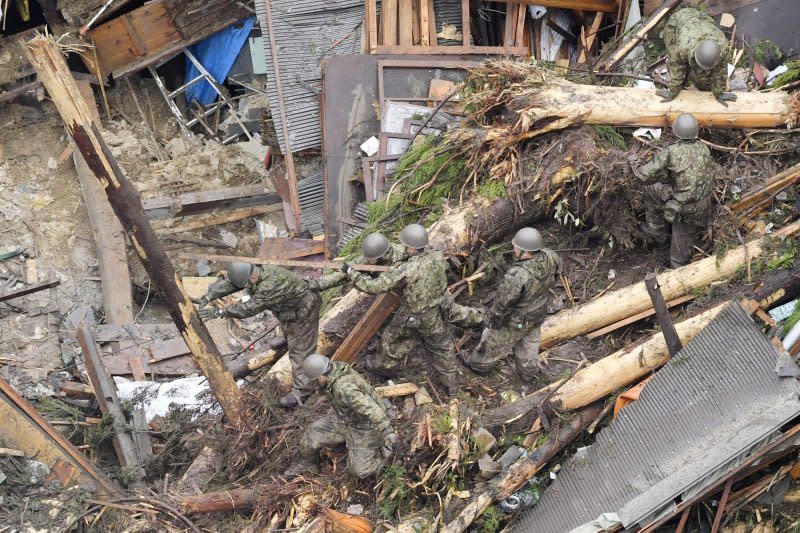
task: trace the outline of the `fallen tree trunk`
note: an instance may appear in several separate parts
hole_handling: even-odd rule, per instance
[[[183,290],[173,265],[163,250],[143,208],[139,193],[124,175],[101,136],[97,125],[93,123],[89,109],[68,68],[58,44],[51,38],[39,36],[33,39],[24,47],[26,55],[45,86],[77,147],[92,173],[102,186],[115,213],[119,219],[149,276],[161,291],[164,303],[199,367],[207,379],[213,393],[231,422],[238,421],[242,403],[241,393],[231,375],[226,369],[220,353],[190,299]]]
[[[473,81],[484,82],[483,89],[466,98],[465,105],[476,106],[485,114],[498,109],[503,111],[506,125],[488,127],[486,140],[499,146],[510,146],[545,133],[580,124],[622,126],[669,127],[681,113],[693,113],[701,126],[722,128],[793,127],[797,122],[800,98],[782,91],[768,92],[738,92],[736,102],[729,102],[727,107],[716,101],[709,92],[683,90],[673,101],[665,102],[651,89],[576,84],[534,64],[500,60],[486,63],[472,72]]]
[[[468,504],[456,518],[441,529],[439,533],[461,533],[496,500],[503,500],[522,487],[528,479],[534,475],[544,467],[552,457],[572,441],[601,414],[603,407],[601,402],[580,411],[573,416],[568,423],[553,430],[545,443],[524,459],[517,460],[498,480],[492,482],[490,488],[475,497],[473,501]]]
[[[768,272],[764,277],[760,284],[752,293],[752,298],[758,302],[759,306],[763,309],[769,309],[781,305],[797,298],[800,294],[800,265],[791,269]]]
[[[552,384],[517,401],[486,412],[481,417],[482,425],[488,429],[512,423],[528,429],[538,414],[538,407],[545,399],[551,407],[561,410],[571,410],[580,408],[606,396],[623,387],[640,379],[665,364],[671,358],[663,335],[659,332],[633,348],[626,348],[613,353],[580,370],[562,384]],[[728,303],[726,302],[675,325],[681,341],[684,345],[697,335]]]
[[[541,347],[551,346],[561,341],[593,331],[651,308],[652,303],[643,281],[604,295],[580,306],[564,310],[546,319],[542,325],[541,336]],[[751,261],[761,256],[767,250],[768,238],[762,238],[728,251],[722,259],[712,256],[679,268],[657,275],[658,282],[665,299],[670,300],[690,293],[696,289],[705,287],[715,281],[731,278],[737,271]],[[797,221],[773,233],[769,238],[786,238],[800,232],[800,221]]]

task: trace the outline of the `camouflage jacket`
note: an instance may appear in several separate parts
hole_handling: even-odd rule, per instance
[[[698,89],[711,91],[716,97],[727,89],[727,57],[728,43],[724,34],[710,17],[696,9],[684,8],[678,10],[671,15],[667,22],[663,32],[664,43],[669,57],[669,67],[670,81],[668,87],[672,94],[677,94],[684,86],[687,79],[696,85]],[[713,69],[709,71],[704,70],[697,65],[694,56],[694,51],[698,43],[706,39],[716,40],[720,45],[722,57],[718,65]]]
[[[357,372],[350,365],[340,362],[332,362],[332,368],[328,376],[327,391],[330,396],[333,407],[339,417],[349,426],[362,430],[373,429],[382,431],[390,426],[390,421],[382,400],[373,387]]]
[[[506,323],[540,322],[547,313],[548,292],[562,268],[561,261],[556,252],[544,247],[530,259],[518,262],[509,269],[499,284],[491,310],[495,321],[502,320]]]
[[[398,243],[396,244],[390,244],[390,247],[386,254],[375,263],[377,265],[390,266],[406,259],[405,246]],[[321,291],[332,287],[340,285],[348,281],[348,277],[343,271],[336,271],[325,275],[315,280]],[[365,264],[366,260],[360,255],[354,260],[355,264]],[[375,277],[380,273],[375,272]]]
[[[250,299],[245,302],[236,303],[225,308],[227,315],[236,318],[244,318],[255,315],[266,310],[271,311],[280,321],[302,319],[307,310],[313,307],[313,299],[320,297],[311,291],[307,281],[303,278],[283,268],[270,265],[260,265],[259,279],[250,290]],[[227,279],[220,279],[209,287],[207,297],[210,301],[240,290]]]
[[[355,276],[354,285],[357,289],[370,294],[376,294],[394,289],[401,289],[400,300],[400,309],[404,312],[413,314],[422,312],[441,305],[444,300],[447,290],[446,263],[442,252],[431,252],[409,257],[406,261],[393,265],[390,269],[374,279],[361,275]]]
[[[719,168],[713,159],[707,146],[698,141],[679,141],[663,150],[650,162],[640,167],[637,173],[638,177],[646,183],[663,182],[669,184],[673,190],[673,196],[682,206],[703,200],[713,192],[715,175]]]

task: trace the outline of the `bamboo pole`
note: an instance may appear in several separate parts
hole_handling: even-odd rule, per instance
[[[51,37],[37,36],[24,47],[26,55],[50,95],[70,134],[93,174],[101,184],[115,213],[119,219],[150,277],[161,290],[167,309],[201,370],[208,380],[211,389],[229,420],[238,421],[242,403],[241,393],[231,375],[226,369],[220,353],[190,299],[186,294],[171,262],[159,245],[157,237],[144,210],[138,191],[127,179],[111,154],[91,116],[89,109],[75,82],[58,45]]]
[[[543,322],[541,333],[541,347],[551,346],[561,341],[593,331],[651,308],[652,304],[644,282],[640,282],[605,295],[580,306],[564,310],[550,317]],[[765,253],[769,238],[760,238],[728,251],[722,259],[712,256],[690,264],[658,275],[657,279],[665,300],[672,300],[719,280],[728,279],[734,275],[738,269]],[[800,219],[791,224],[773,233],[770,238],[788,238],[800,232]]]

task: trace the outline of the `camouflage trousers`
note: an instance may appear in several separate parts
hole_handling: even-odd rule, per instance
[[[713,203],[710,195],[702,200],[693,203],[681,204],[672,198],[672,188],[662,183],[657,183],[644,188],[646,202],[644,231],[659,242],[663,242],[670,236],[670,264],[673,268],[687,264],[691,259],[696,241],[696,236],[706,228],[712,216],[713,210]],[[671,222],[671,232],[668,230]]]
[[[277,317],[287,341],[288,353],[291,362],[293,375],[293,390],[303,397],[310,395],[312,391],[309,378],[304,374],[302,368],[305,358],[316,351],[317,347],[319,322],[319,314],[321,303],[321,297],[315,293],[309,293],[307,301],[297,312],[288,316],[283,314]]]
[[[507,325],[497,329],[486,328],[479,343],[471,353],[464,356],[464,361],[467,366],[478,372],[482,373],[491,371],[496,363],[510,356],[513,358],[517,372],[524,381],[531,381],[537,376],[538,368],[541,321],[518,329],[517,324]]]
[[[336,413],[332,413],[312,423],[301,437],[300,450],[302,459],[315,464],[319,461],[319,452],[322,448],[345,444],[348,452],[348,468],[352,474],[362,479],[378,472],[385,462],[381,450],[384,439],[381,431],[372,429],[364,430],[346,425]]]
[[[415,351],[421,344],[428,358],[429,363],[440,382],[447,388],[457,387],[457,369],[456,356],[449,325],[444,319],[442,309],[438,306],[413,315],[400,308],[382,333],[381,349],[372,362],[372,369],[387,372],[396,371],[402,364],[404,359]]]
[[[482,309],[466,306],[453,302],[447,306],[443,306],[443,312],[446,316],[446,321],[457,326],[464,328],[474,328],[480,326],[484,320],[484,313]]]

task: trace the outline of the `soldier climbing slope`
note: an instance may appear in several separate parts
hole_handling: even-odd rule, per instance
[[[484,331],[481,341],[472,353],[463,356],[464,363],[473,370],[483,373],[490,371],[498,361],[513,356],[517,372],[524,381],[531,381],[537,376],[541,325],[547,313],[548,292],[562,268],[560,259],[554,251],[543,247],[542,237],[535,228],[521,228],[512,240],[516,262],[506,273],[498,286],[492,307],[489,313],[489,326]]]
[[[305,360],[303,367],[304,374],[317,383],[329,396],[334,412],[314,421],[302,436],[300,447],[300,460],[283,474],[290,478],[305,472],[319,472],[319,450],[325,447],[345,443],[348,453],[348,468],[351,473],[362,479],[379,471],[386,458],[390,456],[398,439],[393,430],[382,400],[374,389],[362,376],[346,363],[330,361],[327,357],[314,353]]]
[[[697,140],[698,123],[692,114],[682,114],[673,122],[672,131],[680,140],[663,150],[649,163],[637,168],[633,166],[634,174],[648,185],[645,189],[645,223],[641,228],[643,232],[660,242],[666,241],[668,234],[668,224],[672,224],[670,256],[670,266],[674,268],[688,263],[692,256],[696,235],[706,228],[713,214],[712,196],[715,174],[720,171],[707,146]]]
[[[727,85],[727,62],[725,58],[728,45],[725,36],[710,17],[696,9],[687,7],[678,10],[669,17],[663,31],[663,39],[668,55],[670,80],[667,89],[659,89],[656,93],[664,98],[663,102],[669,101],[675,98],[686,84],[687,80],[703,91],[711,91],[717,100],[726,106],[725,101],[736,101],[736,94],[725,92]]]
[[[445,259],[440,252],[424,253],[428,240],[427,230],[419,224],[410,224],[400,232],[400,241],[406,248],[407,260],[393,265],[388,271],[373,279],[356,272],[346,264],[344,269],[353,281],[356,289],[371,294],[398,290],[400,302],[398,309],[384,331],[380,351],[372,361],[372,371],[393,372],[399,368],[404,358],[408,355],[421,343],[439,380],[449,395],[455,395],[458,389],[456,358],[449,325],[443,315],[447,310],[442,307],[449,304],[448,297]]]
[[[227,279],[222,278],[211,285],[206,295],[196,301],[200,306],[199,316],[204,320],[229,317],[246,318],[268,310],[274,314],[286,338],[293,371],[293,386],[291,391],[279,400],[282,407],[293,407],[310,394],[309,379],[303,374],[302,365],[307,356],[316,350],[318,336],[319,314],[321,303],[319,292],[335,285],[338,280],[330,275],[316,280],[307,280],[283,268],[269,265],[252,265],[240,262],[230,263]],[[246,288],[250,291],[250,299],[224,308],[206,307],[209,302]]]

